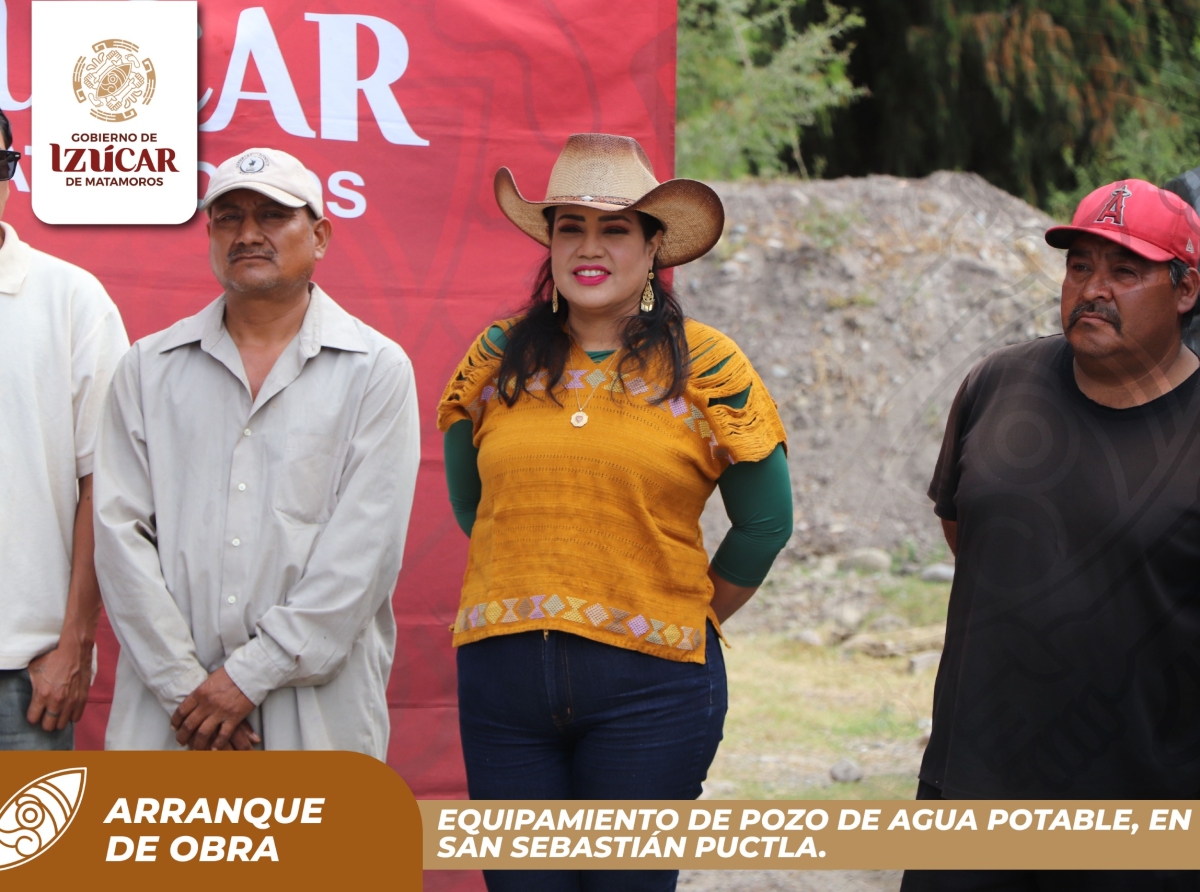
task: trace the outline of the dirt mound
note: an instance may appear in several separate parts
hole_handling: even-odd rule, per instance
[[[1057,306],[1064,259],[1041,239],[1052,218],[972,174],[941,172],[919,181],[880,176],[829,181],[714,184],[728,213],[725,234],[714,252],[677,272],[675,284],[689,314],[731,335],[755,364],[777,402],[790,436],[789,453],[797,528],[786,555],[794,559],[873,545],[921,559],[941,548],[941,533],[926,495],[950,404],[968,369],[997,347],[1060,331]],[[716,498],[705,515],[706,539],[715,546],[728,524]]]

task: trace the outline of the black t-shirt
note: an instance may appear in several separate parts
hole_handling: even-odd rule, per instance
[[[1200,792],[1200,372],[1157,400],[1131,409],[1111,409],[1087,399],[1074,382],[1071,347],[1061,335],[998,350],[972,369],[954,401],[930,491],[938,517],[958,523],[956,571],[950,600],[946,644],[935,687],[933,729],[919,776],[951,798],[1195,798]]]

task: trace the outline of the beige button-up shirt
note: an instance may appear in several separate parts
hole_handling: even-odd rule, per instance
[[[105,746],[114,749],[175,749],[168,718],[185,697],[221,665],[257,708],[250,718],[268,749],[346,749],[385,759],[390,728],[385,693],[396,643],[391,598],[401,562],[419,459],[417,400],[411,363],[400,347],[348,314],[315,285],[303,324],[252,400],[239,352],[224,326],[223,296],[196,315],[136,343],[117,368],[100,428],[95,461],[96,565],[107,611],[122,647]]]

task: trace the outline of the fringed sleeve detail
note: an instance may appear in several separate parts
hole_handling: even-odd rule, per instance
[[[733,463],[764,460],[781,443],[787,446],[787,437],[775,402],[752,365],[733,340],[708,326],[689,320],[687,332],[691,361],[691,374],[688,388],[691,398],[702,409],[711,431],[710,444],[713,456]],[[748,390],[750,395],[742,409],[720,404],[712,404],[712,400],[731,397]]]
[[[496,396],[496,380],[503,351],[489,336],[492,329],[498,326],[505,331],[511,328],[514,320],[507,320],[488,327],[474,343],[455,371],[447,385],[438,406],[437,415],[437,428],[445,433],[458,420],[470,420],[477,429],[485,404]]]

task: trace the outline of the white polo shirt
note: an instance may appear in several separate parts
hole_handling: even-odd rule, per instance
[[[8,223],[0,223],[5,235],[0,251],[0,669],[23,669],[34,657],[56,647],[64,617],[70,577],[78,478],[92,473],[94,439],[106,394],[117,363],[129,346],[118,310],[98,280],[87,271],[27,246]]]

